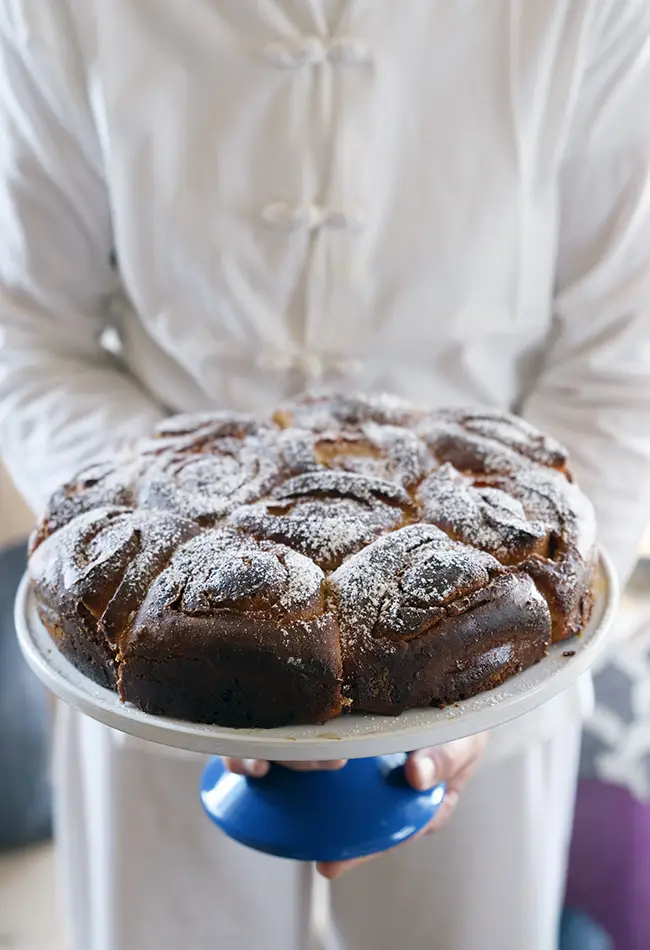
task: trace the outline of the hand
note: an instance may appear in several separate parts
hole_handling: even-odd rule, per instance
[[[460,793],[471,777],[487,743],[489,734],[485,733],[426,749],[410,754],[405,766],[405,775],[412,787],[418,790],[427,790],[442,782],[446,784],[446,794],[441,806],[432,822],[415,837],[422,837],[438,830],[449,820],[456,806]],[[260,778],[269,772],[270,762],[227,758],[223,762],[229,770],[237,774]],[[318,864],[318,871],[329,880],[337,879],[350,870],[379,856],[372,855],[356,860]],[[340,769],[346,764],[344,760],[318,762],[284,762],[279,764],[297,771]]]

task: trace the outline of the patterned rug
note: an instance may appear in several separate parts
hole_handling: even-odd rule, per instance
[[[585,726],[581,759],[581,779],[578,794],[567,891],[567,903],[592,917],[612,936],[616,950],[650,950],[650,561],[641,561],[623,600],[618,626],[606,658],[599,663],[594,679],[596,702],[594,713]]]

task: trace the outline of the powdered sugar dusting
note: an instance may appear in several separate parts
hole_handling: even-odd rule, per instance
[[[397,485],[377,478],[346,472],[320,470],[295,477],[276,489],[271,500],[237,509],[230,518],[232,524],[257,536],[265,536],[297,548],[325,568],[332,568],[346,556],[361,548],[381,533],[400,526],[411,503],[408,494]]]
[[[165,438],[190,435],[194,438],[204,438],[207,434],[212,438],[220,438],[236,435],[240,436],[258,431],[259,426],[256,420],[251,416],[245,414],[226,411],[213,411],[200,413],[176,415],[164,420],[157,425],[155,432],[157,438]]]
[[[83,470],[77,477],[61,487],[51,498],[40,526],[37,530],[32,543],[36,544],[85,513],[109,506],[129,507],[133,505],[136,486],[144,466],[142,460],[133,456],[129,450],[113,460],[101,461]]]
[[[59,596],[62,611],[75,617],[77,600],[85,607],[89,624],[94,617],[98,629],[115,650],[121,631],[127,627],[152,582],[156,578],[178,546],[197,532],[198,528],[191,522],[164,512],[141,510],[135,512],[124,508],[110,507],[96,510],[83,514],[41,544],[30,560],[30,572],[40,589]]]
[[[523,506],[519,500],[496,488],[483,486],[475,487],[473,480],[458,473],[448,462],[422,482],[419,490],[423,519],[437,525],[459,540],[493,554],[504,562],[518,561],[534,553],[545,553],[549,528],[542,520],[529,520]]]
[[[289,613],[297,614],[320,606],[323,575],[314,563],[296,552],[268,541],[257,542],[229,528],[217,528],[200,534],[179,548],[150,598],[150,608],[159,613],[168,607],[190,615],[204,615],[223,609]]]
[[[412,525],[381,538],[351,558],[332,575],[330,583],[338,598],[342,634],[348,641],[376,635],[393,636],[415,635],[422,626],[443,618],[450,603],[486,586],[502,569],[494,558],[453,541],[434,526]]]
[[[141,480],[137,503],[145,507],[170,509],[203,525],[217,524],[239,505],[262,498],[282,478],[283,464],[276,442],[276,430],[271,437],[268,430],[233,435],[229,427],[226,435],[215,436],[213,430],[210,443],[202,442],[195,452],[175,449],[161,453]]]
[[[594,512],[568,474],[563,448],[521,420],[503,413],[469,410],[425,411],[394,397],[326,394],[294,400],[266,422],[238,413],[216,412],[175,417],[117,459],[88,469],[55,495],[37,535],[31,570],[41,597],[73,618],[80,602],[117,654],[140,611],[171,611],[191,617],[255,612],[267,621],[305,623],[305,636],[315,636],[312,618],[339,621],[344,650],[379,641],[388,658],[425,632],[468,609],[494,584],[524,578],[519,590],[533,589],[527,571],[569,629],[578,629],[584,618],[583,596],[594,544]],[[474,655],[474,667],[506,666],[511,659],[508,643]],[[299,668],[305,659],[292,648],[289,663]]]
[[[548,467],[564,469],[567,461],[567,453],[559,443],[519,417],[496,410],[486,410],[447,410],[440,414],[457,425],[468,433],[481,438],[484,450],[490,442],[497,453],[504,447],[537,464]]]
[[[424,411],[403,400],[398,397],[386,394],[353,394],[347,395],[327,394],[307,396],[295,401],[280,409],[277,416],[283,423],[316,432],[335,431],[348,428],[357,429],[369,423],[384,425],[408,427],[417,419],[424,415]]]

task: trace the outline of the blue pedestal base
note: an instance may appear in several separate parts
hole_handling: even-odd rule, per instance
[[[243,778],[227,772],[219,759],[212,759],[205,770],[201,785],[201,801],[208,815],[228,836],[253,849],[276,856],[304,861],[339,861],[361,857],[386,850],[412,837],[433,819],[445,797],[443,784],[427,792],[414,791],[405,781],[403,766],[406,758],[403,754],[352,760],[341,770],[329,772],[296,772],[274,765],[264,779]]]

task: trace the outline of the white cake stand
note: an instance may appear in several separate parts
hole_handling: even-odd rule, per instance
[[[407,787],[402,770],[405,751],[435,745],[492,729],[535,709],[565,690],[590,668],[602,649],[617,608],[619,592],[616,576],[607,554],[599,552],[595,607],[590,624],[581,636],[554,646],[544,660],[497,688],[446,708],[410,710],[397,717],[356,714],[343,716],[323,726],[291,726],[273,729],[236,729],[204,725],[149,715],[119,700],[116,693],[98,686],[76,670],[58,651],[38,616],[27,576],[22,581],[17,596],[15,617],[20,647],[30,667],[48,689],[70,706],[114,729],[152,742],[209,755],[289,761],[351,759],[340,772],[299,773],[276,767],[262,780],[242,779],[225,772],[218,758],[209,763],[202,781],[201,798],[208,815],[231,837],[266,853],[306,860],[341,860],[383,850],[410,837],[430,821],[442,802],[445,789],[441,786],[422,794]]]

